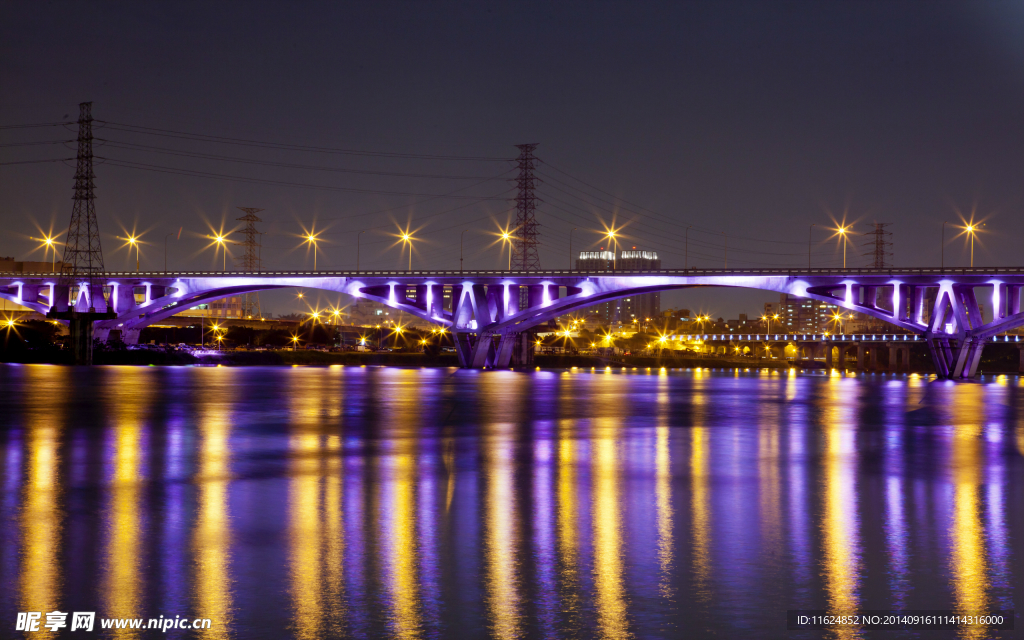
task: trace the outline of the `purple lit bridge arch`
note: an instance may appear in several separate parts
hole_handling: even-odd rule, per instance
[[[66,307],[116,311],[117,318],[95,322],[96,337],[104,340],[111,330],[120,330],[127,342],[137,341],[140,329],[196,305],[250,292],[297,287],[335,292],[372,300],[452,330],[462,367],[508,367],[516,350],[526,348],[526,331],[559,316],[594,304],[649,292],[698,287],[737,287],[791,294],[825,302],[877,318],[926,339],[939,376],[964,379],[975,375],[986,339],[1024,324],[1020,294],[1024,286],[1024,267],[957,269],[833,269],[665,270],[641,272],[589,272],[567,271],[519,272],[499,271],[223,272],[111,272],[97,277],[103,292],[91,292],[84,283],[70,291],[59,291],[55,274],[0,274],[0,296],[45,314],[55,301],[59,311]],[[991,319],[985,323],[979,300],[991,305]],[[444,309],[443,288],[451,287],[451,309]],[[522,289],[527,305],[519,308]],[[136,301],[136,293],[145,293],[141,302]]]

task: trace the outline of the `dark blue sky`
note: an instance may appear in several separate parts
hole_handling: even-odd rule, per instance
[[[509,163],[290,151],[128,131],[123,125],[295,145],[410,154],[512,158],[518,142],[540,143],[542,265],[561,269],[568,260],[568,231],[575,226],[574,250],[597,245],[601,220],[624,225],[630,244],[659,251],[668,267],[684,266],[684,229],[691,224],[689,258],[695,266],[722,266],[727,234],[730,267],[806,265],[809,224],[826,227],[843,214],[863,233],[874,220],[892,223],[896,267],[938,264],[941,224],[974,210],[988,230],[976,247],[976,265],[1021,265],[1024,241],[1024,6],[1020,3],[855,2],[545,3],[123,3],[1,2],[0,7],[0,126],[76,119],[78,102],[92,100],[95,118],[114,124],[98,129],[97,202],[108,268],[129,268],[129,259],[115,237],[125,228],[144,231],[143,268],[163,268],[163,235],[185,227],[181,241],[170,240],[170,268],[213,268],[213,251],[202,251],[209,225],[234,227],[235,206],[263,207],[267,267],[298,268],[312,263],[293,235],[315,223],[324,233],[318,260],[320,268],[354,268],[355,232],[363,229],[363,267],[400,267],[407,262],[383,233],[410,220],[421,238],[413,266],[457,268],[461,229],[490,230],[508,218]],[[0,165],[0,255],[29,256],[38,226],[63,233],[69,219],[74,168],[61,163]],[[772,294],[695,291],[674,294],[665,302],[726,316],[757,311]],[[497,268],[506,261],[484,233],[466,233],[466,267]],[[74,150],[58,145],[0,146],[0,162],[72,157]],[[0,129],[0,144],[73,139],[73,128]],[[841,264],[836,244],[819,228],[813,242],[814,264]],[[946,246],[946,263],[967,265],[968,256],[961,239]],[[291,311],[290,295],[272,297],[273,312]],[[866,265],[859,242],[847,255],[850,266]],[[397,195],[453,193],[464,198]],[[229,181],[209,174],[228,175],[257,182]],[[316,185],[327,189],[281,185],[269,181]]]

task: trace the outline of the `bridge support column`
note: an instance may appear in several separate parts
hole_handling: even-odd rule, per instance
[[[873,372],[878,370],[877,347],[873,346],[869,348],[870,360],[869,368]]]
[[[897,354],[898,350],[896,346],[891,343],[889,345],[889,365],[888,369],[890,373],[898,373],[899,370],[898,365]]]
[[[93,352],[94,324],[91,319],[73,318],[69,322],[69,337],[72,344],[72,349],[74,360],[76,365],[91,365],[93,362]]]
[[[465,368],[471,367],[472,361],[472,346],[469,333],[452,331],[452,335],[459,361],[460,367]]]
[[[906,373],[911,373],[910,354],[911,351],[909,346],[905,346],[900,349],[903,353],[903,358],[904,368]]]
[[[857,345],[857,359],[856,368],[859,372],[864,370],[864,365],[865,345]]]
[[[1018,347],[1020,355],[1019,360],[1019,364],[1018,373],[1024,373],[1024,344]]]
[[[492,335],[478,335],[477,341],[472,350],[472,355],[471,368],[483,368],[494,365],[496,352],[495,353],[494,341]]]
[[[983,348],[983,341],[968,335],[957,347],[957,359],[951,375],[952,378],[972,378],[976,375]]]
[[[833,369],[833,351],[832,344],[826,341],[822,343],[824,347],[824,351],[825,363],[827,369]],[[840,357],[841,359],[841,352]]]
[[[134,345],[138,344],[140,336],[141,330],[139,329],[127,329],[122,331],[122,341],[127,345]]]

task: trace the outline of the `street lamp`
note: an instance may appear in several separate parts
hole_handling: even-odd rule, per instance
[[[55,261],[56,255],[55,238],[50,236],[45,236],[38,239],[43,243],[44,253],[44,261],[46,251],[53,250],[53,256],[51,264],[51,272],[55,272]]]
[[[301,339],[296,335],[292,335],[291,337],[293,352],[296,350],[296,346],[297,342]]]
[[[128,237],[124,238],[129,246],[129,258],[132,246],[136,249],[137,259],[137,272],[139,272],[139,265],[140,261],[139,254],[139,242],[137,237],[133,235],[129,235]]]
[[[225,247],[226,236],[221,235],[212,236],[213,240],[220,245],[223,252],[222,270],[226,272],[226,245]]]
[[[412,241],[416,239],[408,232],[404,232],[400,234],[400,241],[408,246],[409,251],[409,255],[408,270],[411,271],[412,248]]]
[[[317,271],[317,235],[308,232],[305,238],[305,242],[312,245],[314,249],[314,271]]]
[[[837,231],[843,240],[843,268],[846,269],[847,236],[849,227],[845,226],[840,226]]]
[[[845,316],[840,312],[835,312],[832,316],[832,321],[839,326],[839,332],[841,336],[845,333],[842,322]]]
[[[978,227],[981,226],[976,224],[972,222],[967,224],[964,228],[965,232],[969,235],[970,239],[971,248],[970,255],[970,267],[973,268],[974,246],[974,241]]]
[[[610,247],[612,247],[613,258],[613,262],[612,271],[616,270],[617,244],[616,233],[614,229],[611,229],[606,232],[606,237],[608,238]]]
[[[506,231],[501,234],[501,239],[503,243],[507,243],[509,246],[508,271],[511,271],[511,261],[513,245],[512,237],[509,232]]]

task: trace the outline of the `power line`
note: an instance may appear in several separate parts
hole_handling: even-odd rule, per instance
[[[54,123],[37,123],[31,124],[9,125],[4,125],[0,126],[0,130],[22,129],[61,126],[71,125],[75,123],[67,122],[58,122]]]
[[[208,178],[256,184],[261,184],[296,187],[330,191],[365,194],[460,199],[477,199],[477,196],[472,196],[437,194],[339,187],[266,179],[253,178],[170,167],[124,160],[109,157],[102,159],[111,165],[126,168],[194,177]]]
[[[395,177],[403,177],[433,179],[470,180],[492,180],[497,179],[484,176],[432,174],[377,171],[322,166],[271,161],[177,150],[168,148],[109,140],[105,140],[106,146],[117,148],[152,152],[175,156],[233,162],[266,166],[369,175]]]
[[[278,149],[387,158],[435,160],[509,162],[511,158],[504,158],[480,156],[465,156],[430,154],[420,154],[358,150],[274,142],[193,133],[106,121],[102,121],[110,129],[155,136],[178,138],[207,142]]]

